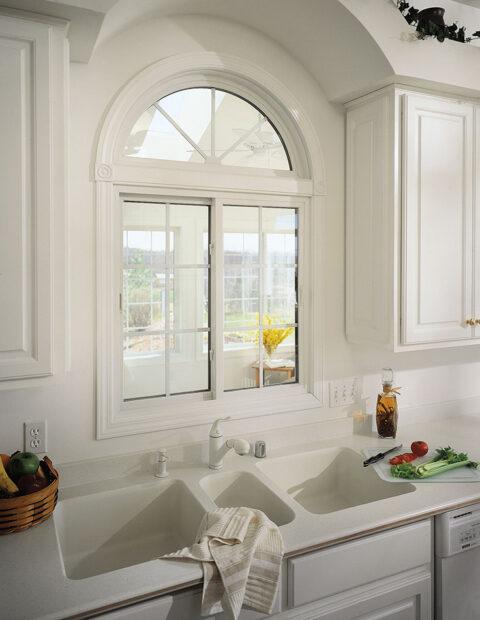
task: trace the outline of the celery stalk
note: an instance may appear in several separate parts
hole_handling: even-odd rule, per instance
[[[440,474],[457,468],[467,466],[476,468],[477,464],[471,461],[467,460],[454,463],[449,463],[445,461],[437,461],[436,463],[429,466],[426,464],[418,466],[416,471],[419,478],[425,478]]]

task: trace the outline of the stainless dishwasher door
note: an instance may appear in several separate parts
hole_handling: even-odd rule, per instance
[[[436,620],[480,620],[480,505],[476,504],[443,514],[435,518],[435,600]]]
[[[436,559],[435,566],[436,580],[436,620],[480,620],[480,548],[477,547],[450,557]]]

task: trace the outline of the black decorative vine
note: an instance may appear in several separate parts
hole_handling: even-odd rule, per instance
[[[442,42],[447,39],[462,43],[468,43],[475,38],[480,38],[480,29],[469,36],[466,36],[466,26],[459,27],[456,22],[450,25],[446,25],[443,18],[446,9],[435,7],[421,10],[417,9],[404,0],[397,0],[397,7],[409,25],[415,26],[418,38],[423,39],[430,36],[435,37],[438,41]]]

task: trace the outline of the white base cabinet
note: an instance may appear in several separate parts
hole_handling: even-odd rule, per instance
[[[286,577],[282,594],[284,608],[267,617],[281,620],[432,620],[432,527],[430,519],[373,535],[286,560]],[[200,620],[201,592],[197,589],[155,599],[95,616],[107,620]],[[268,616],[249,610],[242,610],[240,620],[259,620]],[[225,620],[225,613],[212,616],[209,620]]]
[[[201,602],[201,592],[197,590],[192,591],[190,590],[182,593],[160,597],[155,599],[109,612],[95,617],[96,618],[108,620],[227,620],[227,615],[223,613],[212,616],[200,616]],[[276,616],[268,616],[249,610],[242,610],[239,620],[260,620],[268,617],[272,618]]]
[[[292,609],[279,615],[282,620],[381,620],[385,619],[394,620],[428,620],[432,618],[431,588],[432,578],[430,570],[426,568],[421,568],[416,570],[406,571],[392,578],[372,582],[367,585],[334,595],[306,605]]]
[[[475,116],[478,112],[475,104],[391,87],[350,103],[347,112],[347,251],[347,301],[346,332],[350,342],[379,345],[395,351],[478,344],[480,335],[480,299],[478,281],[480,277],[480,239],[475,230],[479,220],[480,203],[474,192],[476,186],[475,151],[480,149],[480,141]]]

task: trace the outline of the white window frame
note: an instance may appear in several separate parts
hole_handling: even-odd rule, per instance
[[[108,114],[100,138],[95,167],[97,222],[97,439],[184,427],[206,423],[226,413],[237,419],[317,408],[323,404],[321,332],[322,320],[318,269],[320,256],[318,235],[324,188],[323,181],[308,177],[308,160],[302,155],[300,138],[295,136],[295,124],[287,110],[264,94],[269,80],[258,68],[256,81],[247,86],[246,81],[231,73],[224,67],[237,61],[214,58],[207,54],[208,62],[204,55],[203,64],[210,64],[209,70],[196,71],[193,76],[191,57],[161,63],[170,75],[159,81],[162,67],[150,68],[129,83]],[[121,205],[125,197],[143,201],[203,199],[211,201],[211,237],[215,246],[211,260],[211,318],[213,358],[212,367],[212,394],[198,393],[123,402],[122,379],[123,356],[118,331],[121,326],[120,316],[122,219]],[[298,301],[299,383],[223,392],[223,249],[222,204],[296,208],[299,214]],[[290,154],[293,171],[280,171],[156,160],[140,160],[123,156],[122,148],[126,133],[140,114],[156,100],[188,84],[192,86],[207,85],[226,89],[251,101],[270,118],[281,135]],[[310,125],[297,107],[294,116],[305,132]],[[271,91],[283,92],[276,83],[270,82]],[[319,170],[323,172],[323,162],[318,158]],[[219,62],[217,73],[211,68]]]

